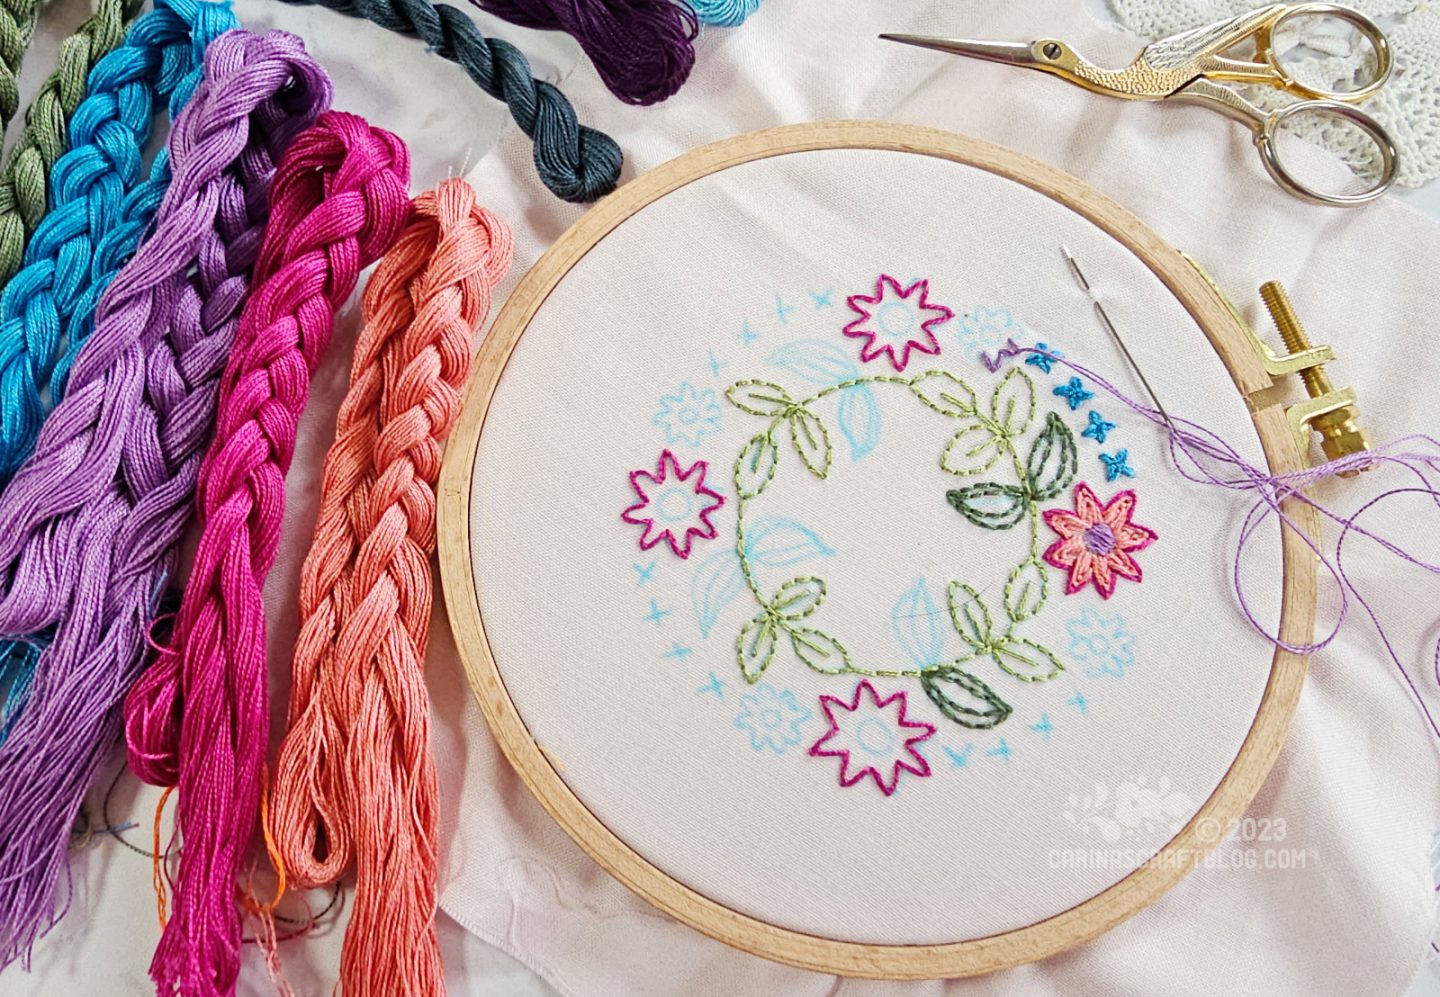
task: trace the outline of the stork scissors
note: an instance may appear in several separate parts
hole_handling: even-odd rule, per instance
[[[1379,197],[1395,180],[1396,154],[1393,142],[1379,123],[1354,105],[1375,93],[1388,79],[1392,65],[1391,49],[1383,32],[1371,19],[1351,8],[1328,3],[1273,4],[1217,23],[1164,38],[1146,46],[1126,69],[1108,70],[1089,63],[1064,42],[1045,38],[1028,43],[981,41],[896,34],[880,35],[883,39],[1045,72],[1096,93],[1129,100],[1175,100],[1205,105],[1249,126],[1265,169],[1284,190],[1309,201],[1342,206],[1361,204]],[[1372,184],[1359,192],[1320,191],[1303,181],[1283,163],[1276,134],[1285,122],[1298,115],[1320,116],[1328,124],[1353,124],[1375,144],[1377,161]],[[1374,52],[1372,62],[1362,66],[1355,88],[1343,91],[1323,90],[1298,80],[1276,55],[1274,41],[1276,30],[1297,17],[1350,26],[1366,39]],[[1265,111],[1227,84],[1261,84],[1301,98],[1277,110]],[[1253,41],[1255,55],[1250,59],[1227,57],[1223,53],[1245,41]]]

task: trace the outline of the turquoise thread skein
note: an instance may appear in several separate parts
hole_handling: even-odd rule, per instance
[[[7,482],[33,448],[42,423],[63,393],[65,376],[91,330],[98,298],[133,254],[169,185],[168,156],[160,152],[147,179],[141,178],[143,152],[151,132],[157,101],[167,101],[171,119],[181,110],[200,81],[203,52],[215,37],[239,26],[228,4],[201,0],[156,0],[155,9],[134,21],[122,45],[104,57],[89,74],[89,94],[71,118],[70,150],[55,163],[50,176],[53,203],[26,250],[25,264],[0,295],[0,488]],[[0,642],[0,742],[5,736],[28,691],[45,637]],[[41,391],[48,384],[52,397],[48,402]]]
[[[687,0],[701,23],[722,27],[737,27],[759,8],[761,0]]]

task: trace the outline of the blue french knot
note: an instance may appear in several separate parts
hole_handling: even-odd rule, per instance
[[[1078,409],[1084,402],[1094,397],[1094,393],[1085,389],[1080,378],[1073,375],[1066,384],[1057,386],[1052,389],[1053,394],[1066,399],[1072,412]]]
[[[25,265],[0,296],[0,483],[7,482],[31,451],[50,407],[59,401],[72,361],[93,327],[95,307],[106,286],[131,255],[154,214],[169,177],[164,154],[157,157],[151,179],[137,186],[157,96],[171,99],[171,113],[177,112],[199,82],[203,52],[212,38],[239,25],[227,5],[193,0],[158,0],[154,10],[135,20],[123,44],[99,61],[90,73],[88,93],[71,122],[71,149],[56,162],[51,173],[52,208],[40,224],[25,254]],[[49,381],[52,397],[48,405],[40,393]],[[56,357],[61,344],[68,344],[64,357]]]
[[[1106,481],[1114,481],[1121,477],[1135,477],[1135,472],[1128,463],[1128,449],[1122,449],[1113,455],[1100,454],[1100,459],[1105,466]]]
[[[1098,444],[1104,444],[1110,431],[1116,428],[1116,424],[1105,420],[1096,410],[1091,410],[1088,414],[1088,426],[1082,431],[1081,436],[1094,439]]]
[[[1025,363],[1036,367],[1048,374],[1052,372],[1055,358],[1063,357],[1063,353],[1044,342],[1037,342],[1034,347],[1044,353],[1030,353],[1026,358]]]

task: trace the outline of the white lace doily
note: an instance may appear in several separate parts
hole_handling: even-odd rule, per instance
[[[1440,176],[1440,4],[1432,0],[1346,0],[1347,4],[1371,17],[1385,30],[1394,51],[1394,68],[1388,84],[1363,106],[1390,134],[1399,152],[1397,185],[1415,188]],[[1119,26],[1150,41],[1228,17],[1260,5],[1251,0],[1107,0]],[[1335,46],[1333,37],[1302,37],[1301,42],[1317,54],[1303,63],[1303,81],[1335,88],[1353,77],[1370,53],[1367,46]],[[1307,136],[1352,164],[1363,163],[1373,151],[1352,129],[1316,129]],[[1292,98],[1261,88],[1253,88],[1246,96],[1263,107],[1278,106]]]

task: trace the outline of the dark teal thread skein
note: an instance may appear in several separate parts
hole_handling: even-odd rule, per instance
[[[572,105],[554,85],[533,78],[528,61],[518,49],[502,40],[485,38],[465,12],[445,4],[432,4],[424,0],[282,0],[294,4],[315,4],[352,17],[363,17],[391,31],[420,38],[444,58],[461,66],[482,91],[506,103],[516,124],[534,141],[534,162],[541,181],[557,196],[569,202],[588,203],[609,193],[617,186],[623,156],[617,144],[607,135],[579,124]]]
[[[675,93],[688,78],[695,59],[693,42],[700,28],[693,9],[683,0],[470,0],[480,9],[524,28],[565,31],[579,43],[610,92],[626,103],[648,105],[663,101]]]

